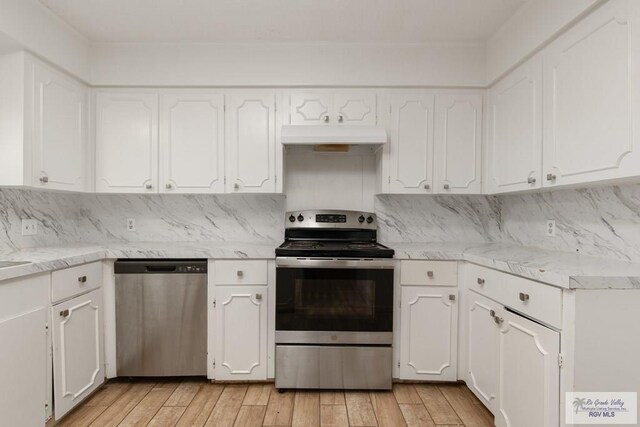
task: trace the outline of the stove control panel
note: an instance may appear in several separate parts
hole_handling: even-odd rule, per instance
[[[317,214],[315,218],[315,221],[319,223],[346,223],[347,221],[347,216],[343,214]]]
[[[377,229],[377,224],[376,217],[374,213],[356,211],[345,211],[314,210],[310,211],[298,211],[286,212],[285,221],[286,228],[339,228],[362,229]]]

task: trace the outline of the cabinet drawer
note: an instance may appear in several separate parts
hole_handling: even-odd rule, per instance
[[[214,275],[216,285],[267,285],[267,260],[224,260],[215,262]]]
[[[469,264],[468,268],[469,276],[469,288],[504,305],[556,328],[562,328],[562,290],[558,288],[535,281],[490,269]]]
[[[54,271],[52,274],[51,285],[51,298],[54,303],[100,287],[102,283],[102,262],[93,262],[95,263],[86,264],[61,270]]]
[[[401,285],[409,285],[420,286],[424,285],[441,286],[457,286],[457,262],[453,261],[431,261],[405,260],[400,262],[400,281]]]

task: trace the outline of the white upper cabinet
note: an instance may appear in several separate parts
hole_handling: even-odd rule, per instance
[[[128,93],[102,92],[96,94],[96,192],[131,193],[157,192],[158,182],[158,95],[153,93],[135,92]]]
[[[33,110],[32,181],[34,186],[51,189],[81,191],[86,190],[87,101],[87,90],[83,85],[39,62],[33,61]]]
[[[435,105],[435,140],[434,144],[435,174],[435,191],[439,193],[474,194],[480,194],[482,189],[481,182],[482,152],[482,95],[478,93],[474,94],[437,94]]]
[[[224,96],[220,94],[194,93],[164,93],[161,98],[160,163],[160,191],[170,193],[224,193]]]
[[[640,175],[640,137],[633,138],[632,129],[639,130],[640,119],[636,109],[640,100],[637,77],[639,61],[637,53],[640,42],[633,26],[640,23],[637,15],[637,5],[630,1],[616,0],[607,3],[562,35],[544,51],[543,126],[544,179],[543,186],[578,184]],[[632,23],[630,9],[634,12]]]
[[[267,93],[241,94],[232,94],[227,97],[227,132],[226,145],[227,159],[226,163],[227,179],[227,192],[234,193],[271,193],[276,192],[276,166],[277,162],[276,141],[276,116],[275,105],[276,95],[272,92]]]
[[[434,94],[393,94],[390,99],[390,121],[388,127],[389,136],[388,159],[388,193],[413,193],[424,194],[431,193],[433,188],[434,100]]]
[[[319,92],[293,92],[288,95],[290,118],[288,122],[295,125],[367,125],[372,126],[376,125],[377,109],[375,93],[350,92],[341,93]]]
[[[499,193],[538,188],[542,185],[542,64],[539,54],[526,62],[491,88],[488,99],[488,137],[486,167],[487,184],[486,189],[488,193]]]

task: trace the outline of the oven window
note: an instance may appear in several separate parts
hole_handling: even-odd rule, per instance
[[[328,316],[332,318],[363,318],[372,320],[375,316],[375,282],[371,280],[334,280],[330,282],[320,279],[296,279],[295,284],[295,304],[294,309],[300,316],[309,317]]]

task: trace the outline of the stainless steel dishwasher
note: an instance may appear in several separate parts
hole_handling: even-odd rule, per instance
[[[130,259],[115,261],[116,313],[117,376],[195,376],[206,375],[207,341],[207,260],[179,260],[175,259],[157,260]]]

